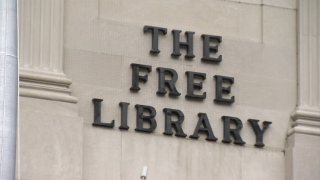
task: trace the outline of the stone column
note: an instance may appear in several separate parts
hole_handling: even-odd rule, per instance
[[[71,80],[67,78],[63,71],[63,40],[64,6],[64,0],[20,0],[20,35],[20,95],[23,96],[69,102],[75,103],[77,99],[71,96],[69,87],[71,83]]]
[[[288,135],[286,151],[287,175],[287,180],[320,180],[320,97],[320,0],[298,0],[298,14],[297,18],[298,22],[298,89],[298,98],[296,110],[292,113],[292,120]]]
[[[11,180],[15,179],[16,152],[17,116],[17,105],[18,87],[17,83],[18,77],[17,38],[17,0],[1,0],[0,3],[0,180]]]
[[[20,39],[19,43],[20,71],[19,129],[18,139],[17,164],[17,180],[27,179],[38,180],[71,180],[78,180],[82,179],[82,155],[83,119],[78,115],[77,99],[71,95],[71,80],[65,76],[63,68],[64,0],[19,0],[19,35]]]

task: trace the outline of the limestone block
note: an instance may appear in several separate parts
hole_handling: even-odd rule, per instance
[[[284,152],[280,151],[253,149],[247,148],[247,149],[243,151],[242,158],[242,178],[240,179],[249,180],[253,180],[257,179],[266,180],[273,179],[277,180],[281,180],[285,179],[285,173],[284,156]]]
[[[68,61],[66,63],[66,71],[70,72],[69,75],[73,77],[73,82],[77,83],[79,82],[94,86],[100,86],[112,88],[116,89],[120,88],[122,83],[121,78],[123,72],[121,71],[122,65],[122,57],[119,56],[109,55],[87,51],[83,51],[77,50],[67,49],[65,53],[65,57]],[[108,68],[108,71],[105,70]]]
[[[320,173],[318,170],[320,166],[320,143],[319,145],[320,140],[319,136],[310,135],[304,134],[294,133],[288,137],[286,152],[286,167],[287,175],[286,179],[298,180],[309,179],[315,180],[320,178]]]
[[[115,46],[117,42],[126,42],[129,48],[126,49],[132,48],[132,41],[135,45],[140,44],[136,48],[141,46],[139,36],[143,36],[142,29],[143,25],[148,25],[163,26],[171,29],[177,29],[195,31],[196,33],[201,32],[209,34],[215,34],[253,40],[260,41],[261,37],[261,8],[258,6],[234,3],[226,1],[207,1],[196,2],[183,0],[172,2],[155,1],[151,2],[139,1],[134,2],[130,1],[120,3],[116,1],[100,1],[100,5],[95,1],[90,2],[80,1],[74,2],[70,0],[66,4],[66,26],[65,30],[66,34],[66,45],[69,47],[81,47],[86,46],[93,50],[98,51],[104,50],[120,51],[119,46]],[[188,8],[179,4],[189,3],[192,8]],[[85,18],[78,20],[78,16],[83,16],[85,14]],[[181,7],[178,14],[175,7]],[[95,18],[98,11],[100,18]],[[99,6],[99,11],[93,8]],[[125,41],[120,41],[122,36]],[[167,36],[172,36],[169,32]],[[157,12],[162,15],[158,16]],[[141,47],[144,50],[147,48]]]
[[[262,0],[263,2],[263,4],[272,6],[285,8],[292,9],[296,9],[297,7],[297,0]]]
[[[20,112],[18,142],[17,157],[18,165],[17,178],[21,179],[44,180],[42,179],[54,180],[58,179],[65,180],[78,180],[82,179],[82,127],[83,127],[81,118],[77,116],[77,110],[74,104],[64,103],[55,101],[51,101],[29,98],[20,97]]]
[[[84,146],[83,153],[84,151],[83,162],[83,180],[89,180],[93,179],[102,180],[108,179],[121,180],[121,161],[122,151],[121,147],[122,141],[122,135],[117,131],[107,130],[103,128],[98,128],[94,127],[90,124],[86,123],[84,126]]]
[[[189,152],[188,161],[190,164],[188,168],[189,169],[188,174],[190,180],[194,180],[201,179],[205,180],[214,179],[227,179],[225,180],[239,179],[241,176],[241,156],[243,149],[238,147],[232,147],[224,145],[219,144],[210,144],[203,142],[190,142],[189,144],[190,148],[188,148]]]
[[[296,10],[278,8],[274,7],[267,6],[263,6],[263,42],[265,45],[272,46],[280,48],[282,48],[284,52],[295,52],[296,48],[296,38],[294,38],[296,35]]]
[[[262,0],[226,0],[229,1],[237,3],[244,3],[256,5],[261,5],[262,4]]]
[[[192,27],[193,30],[200,30],[209,32],[212,31],[212,26],[216,27],[214,31],[219,34],[228,35],[236,35],[247,37],[259,37],[259,29],[260,27],[258,22],[261,20],[258,15],[261,9],[257,6],[253,6],[225,1],[208,1],[210,0],[198,1],[182,0],[171,2],[156,1],[148,2],[141,0],[133,2],[131,1],[123,1],[121,5],[115,7],[120,13],[112,14],[107,11],[108,8],[114,4],[109,1],[101,1],[100,8],[101,18],[106,19],[119,19],[125,22],[132,22],[140,24],[143,23],[157,25],[164,25],[171,28],[186,29]],[[188,4],[188,6],[180,6],[184,4]],[[243,32],[242,29],[246,29]]]
[[[240,3],[247,3],[261,5],[263,0],[239,0]]]
[[[125,180],[129,180],[135,178],[139,179],[141,171],[143,166],[148,166],[148,179],[152,179],[156,180],[165,179],[171,180],[178,179],[188,179],[187,173],[189,164],[187,159],[189,155],[188,148],[186,140],[179,140],[179,139],[161,136],[136,133],[135,134],[124,132],[122,135],[122,157],[121,161],[122,165],[121,175],[121,179]]]

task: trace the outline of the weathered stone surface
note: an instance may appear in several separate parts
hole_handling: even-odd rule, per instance
[[[72,79],[72,95],[78,99],[78,104],[61,103],[22,97],[21,106],[21,134],[19,179],[95,179],[99,180],[108,179],[121,180],[138,179],[144,165],[149,166],[148,179],[157,180],[185,179],[189,180],[208,179],[244,180],[265,179],[285,180],[285,161],[284,152],[290,115],[296,104],[297,85],[296,13],[294,1],[277,2],[270,0],[204,0],[196,1],[186,0],[168,1],[124,0],[64,0],[64,23],[63,70],[68,78]],[[163,108],[180,109],[184,114],[185,120],[182,127],[187,135],[192,135],[198,120],[198,112],[206,113],[218,142],[208,142],[202,134],[198,140],[163,135],[164,127],[164,117]],[[192,60],[186,60],[183,55],[176,59],[171,58],[173,45],[171,30],[194,31],[194,53],[196,57]],[[152,105],[157,111],[156,119],[158,126],[153,134],[135,133],[136,122],[135,104]],[[158,87],[158,79],[157,66],[175,69],[179,76],[176,86],[181,95],[177,98],[171,98],[166,95],[161,97],[156,94]],[[222,143],[223,133],[223,123],[221,119],[223,115],[239,117],[243,123],[241,135],[247,145],[241,146]],[[218,51],[223,57],[222,63],[216,64],[207,64],[201,62],[203,48],[201,34],[221,35],[223,39]],[[235,77],[231,90],[231,95],[235,96],[235,102],[229,106],[214,104],[215,86],[214,75],[221,75]],[[185,71],[192,71],[206,73],[202,91],[207,93],[206,99],[200,102],[185,99],[187,81]],[[141,90],[136,93],[130,91],[132,76],[131,63],[151,65],[152,69],[145,84],[140,83]],[[255,136],[247,120],[251,118],[273,123],[264,135],[265,149],[254,148]],[[168,35],[159,37],[159,47],[161,51],[157,56],[150,55],[151,41],[151,33],[143,34],[143,25],[154,25],[168,28]],[[102,98],[102,122],[110,122],[115,119],[115,128],[92,127],[93,117],[93,109],[92,98]],[[130,102],[128,113],[128,131],[117,129],[120,125],[120,113],[119,102]],[[183,36],[180,41],[186,41]]]

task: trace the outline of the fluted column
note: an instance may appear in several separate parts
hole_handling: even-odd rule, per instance
[[[316,180],[320,179],[320,108],[320,27],[320,0],[298,0],[298,14],[297,18],[298,22],[298,71],[298,83],[297,106],[292,115],[292,119],[288,134],[286,151],[287,171],[287,180]]]
[[[320,22],[320,2],[317,0],[299,0],[298,19],[298,46],[298,66],[299,70],[298,79],[298,102],[296,111],[292,115],[293,120],[292,127],[289,132],[289,135],[293,133],[298,133],[316,135],[320,136],[320,72],[319,74],[320,66]]]
[[[63,71],[63,40],[64,6],[64,0],[20,0],[20,79],[20,95],[30,97],[46,99],[68,102],[75,102],[78,100],[70,95],[71,92],[69,87],[71,83],[71,80],[67,78]]]

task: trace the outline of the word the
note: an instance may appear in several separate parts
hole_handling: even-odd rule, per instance
[[[223,60],[222,59],[222,55],[217,56],[219,57],[214,57],[209,53],[216,54],[218,51],[218,47],[222,40],[222,37],[213,35],[202,34],[201,36],[203,41],[203,57],[201,58],[202,62],[213,63],[218,63]],[[182,48],[186,50],[186,53],[185,58],[188,59],[193,59],[195,56],[193,52],[193,38],[194,32],[188,31],[185,32],[186,40],[186,42],[181,42],[180,40],[180,36],[181,30],[172,30],[173,40],[173,51],[171,55],[172,57],[176,58],[181,56],[180,49]],[[152,37],[152,46],[150,52],[152,54],[156,55],[160,53],[159,46],[159,35],[166,35],[167,33],[167,28],[151,26],[144,26],[143,30],[145,34],[146,33],[150,32]]]

